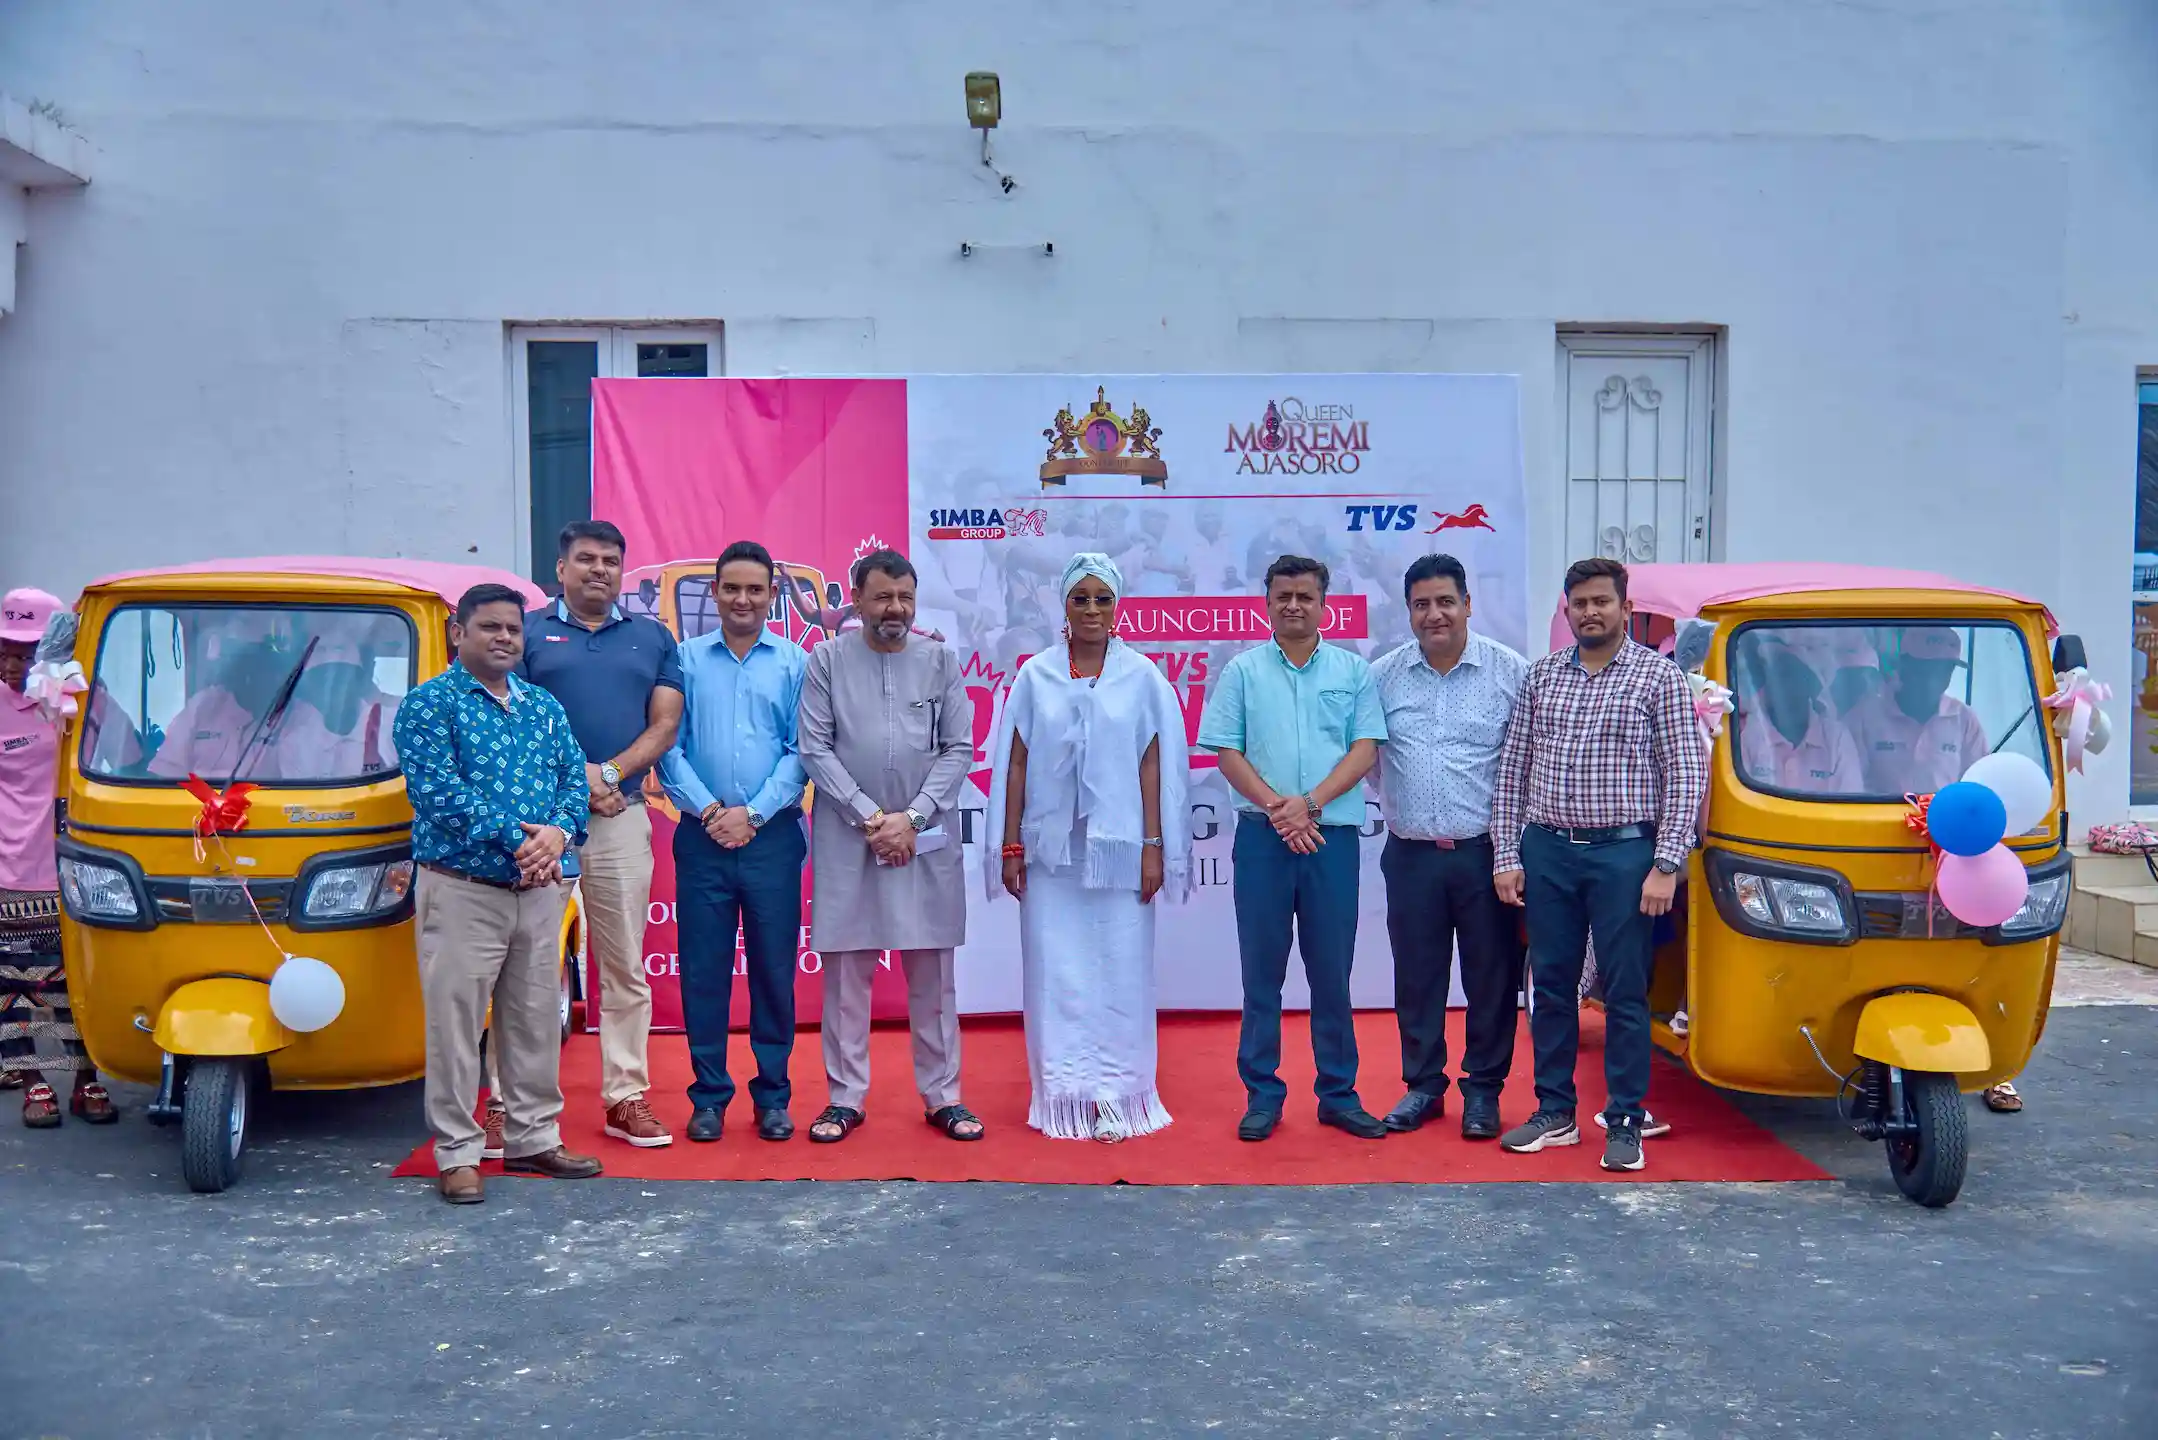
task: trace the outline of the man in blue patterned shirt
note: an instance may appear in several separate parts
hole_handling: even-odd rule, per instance
[[[486,1135],[474,1112],[481,1073],[480,1038],[493,1002],[492,1035],[505,1110],[505,1171],[561,1178],[587,1178],[601,1173],[598,1161],[566,1151],[560,1141],[558,978],[560,929],[567,898],[561,868],[564,851],[585,839],[590,801],[584,755],[557,700],[514,674],[523,654],[524,597],[506,586],[481,584],[461,597],[450,636],[459,658],[446,672],[413,690],[401,707],[393,729],[411,803],[418,955],[427,1020],[425,1101],[445,1201],[464,1205],[484,1199],[478,1166]]]

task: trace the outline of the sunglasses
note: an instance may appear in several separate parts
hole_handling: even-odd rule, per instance
[[[1116,596],[1102,596],[1072,595],[1067,598],[1067,604],[1073,609],[1113,609],[1116,603]]]

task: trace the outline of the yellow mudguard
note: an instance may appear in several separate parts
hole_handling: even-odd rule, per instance
[[[267,982],[231,977],[218,977],[184,984],[167,1000],[158,1018],[152,1038],[163,1051],[175,1055],[219,1057],[264,1055],[291,1045],[294,1036],[271,1014]]]
[[[1987,1073],[1992,1067],[1989,1042],[1972,1011],[1949,997],[1931,993],[1907,992],[1879,996],[1868,1002],[1860,1014],[1854,1045],[1856,1055],[1909,1071],[1957,1074]]]

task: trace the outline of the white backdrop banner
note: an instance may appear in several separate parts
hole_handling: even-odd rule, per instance
[[[1017,905],[982,899],[981,866],[998,866],[998,832],[985,815],[993,719],[1019,663],[1057,640],[1063,611],[1056,581],[1075,550],[1111,553],[1127,580],[1118,633],[1153,658],[1184,700],[1188,743],[1196,734],[1210,682],[1230,656],[1269,637],[1260,582],[1268,563],[1284,552],[1316,557],[1332,570],[1326,635],[1371,660],[1409,639],[1400,577],[1412,559],[1435,550],[1459,557],[1470,575],[1475,629],[1524,652],[1528,630],[1526,525],[1518,387],[1512,375],[1335,375],[1287,376],[926,376],[906,380],[909,526],[906,549],[920,571],[921,624],[943,631],[974,677],[976,768],[964,830],[970,912],[957,982],[963,1011],[1013,1011],[1022,1007]],[[1199,888],[1190,903],[1166,906],[1158,922],[1158,1002],[1166,1009],[1240,1009],[1241,985],[1231,887],[1232,798],[1209,753],[1194,749],[1191,815]],[[1390,1006],[1392,970],[1378,860],[1384,835],[1376,799],[1367,798],[1354,1000],[1361,1008]],[[1300,966],[1292,962],[1286,1004],[1308,1002]]]

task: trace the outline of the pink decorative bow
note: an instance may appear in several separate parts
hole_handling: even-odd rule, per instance
[[[2058,677],[2060,687],[2056,694],[2043,702],[2047,708],[2060,712],[2055,721],[2056,733],[2062,738],[2065,759],[2069,771],[2081,773],[2086,750],[2091,749],[2092,727],[2101,707],[2111,696],[2110,687],[2090,678],[2086,669],[2078,667]]]
[[[1697,674],[1689,672],[1687,678],[1692,695],[1692,708],[1699,732],[1705,745],[1711,745],[1715,737],[1721,733],[1724,717],[1734,710],[1732,693],[1728,688]]]
[[[77,662],[70,660],[60,663],[47,661],[34,664],[26,677],[24,692],[35,704],[48,723],[57,725],[77,714],[78,706],[74,697],[88,688],[81,666]]]

